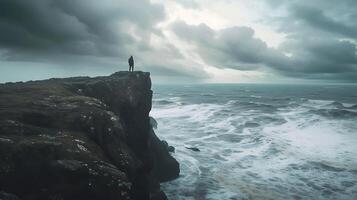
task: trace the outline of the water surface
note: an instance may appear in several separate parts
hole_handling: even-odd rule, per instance
[[[158,122],[157,134],[176,148],[174,155],[181,165],[181,176],[176,180],[162,185],[170,200],[209,199],[342,199],[357,199],[357,86],[338,86],[256,85],[240,84],[234,85],[216,84],[206,85],[154,85],[153,89],[154,93],[153,106],[151,114]],[[185,147],[199,147],[199,152],[191,151]]]

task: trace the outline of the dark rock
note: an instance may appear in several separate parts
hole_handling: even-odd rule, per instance
[[[200,149],[196,147],[186,147],[184,148],[197,152],[201,151],[200,150]]]
[[[161,142],[164,147],[164,148],[168,148],[168,146],[169,146],[167,141],[163,140]]]
[[[151,196],[151,200],[168,200],[168,199],[164,192],[160,191],[156,193],[155,193]]]
[[[93,78],[83,77],[14,83],[0,84],[0,189],[18,196],[23,199],[117,199],[135,199],[142,200],[155,198],[160,190],[160,181],[169,181],[179,176],[179,163],[168,153],[168,149],[164,147],[151,128],[149,114],[151,107],[152,92],[149,73],[137,72],[133,73],[119,72],[110,76]]]
[[[21,200],[15,195],[11,194],[1,191],[0,192],[0,200]]]
[[[168,146],[168,151],[174,153],[175,152],[175,148],[172,146]]]
[[[166,142],[168,141],[162,140],[162,144],[164,147],[165,148],[166,148],[168,152],[175,152],[175,148],[172,146],[168,146],[170,145]]]
[[[156,120],[152,117],[150,117],[150,124],[153,129],[157,129],[158,124]]]
[[[163,182],[172,180],[178,177],[180,171],[179,167],[179,163],[172,157],[168,151],[168,145],[166,141],[161,141],[156,135],[152,129],[151,134],[151,141],[149,145],[152,147],[154,153],[153,154],[154,156],[152,160],[154,160],[154,168],[153,172],[155,177],[158,177],[159,180]]]

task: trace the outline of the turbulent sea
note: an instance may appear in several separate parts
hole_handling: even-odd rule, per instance
[[[357,86],[328,86],[316,85],[312,86],[229,84],[209,84],[205,85],[154,85],[153,108],[150,115],[158,121],[156,133],[177,149],[173,156],[180,162],[181,174],[179,178],[173,181],[163,184],[163,188],[170,200],[196,200],[212,199],[216,200],[263,199],[336,199],[340,200],[347,199],[353,200],[357,199]],[[190,147],[196,147],[201,151],[191,151]]]

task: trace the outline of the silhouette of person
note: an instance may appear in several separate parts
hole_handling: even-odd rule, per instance
[[[128,58],[129,68],[129,72],[133,72],[134,70],[134,61],[133,56],[130,56],[129,60]]]

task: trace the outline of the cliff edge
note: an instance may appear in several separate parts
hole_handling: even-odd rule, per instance
[[[118,72],[108,76],[91,78],[87,77],[80,77],[13,83],[0,84],[0,196],[4,199],[54,199],[58,200],[97,199],[120,200],[124,199],[143,200],[155,200],[166,199],[165,195],[160,189],[160,182],[171,180],[179,176],[179,163],[167,152],[167,144],[159,140],[151,127],[149,115],[152,97],[150,74],[143,72]]]

